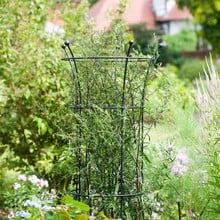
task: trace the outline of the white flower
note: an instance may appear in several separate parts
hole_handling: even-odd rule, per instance
[[[18,183],[14,183],[13,188],[16,190],[20,188],[21,186],[22,185]]]
[[[40,189],[44,187],[48,187],[49,186],[48,181],[43,179],[39,179],[36,185],[37,185]]]
[[[56,195],[56,189],[51,189],[51,194]]]
[[[9,218],[7,219],[14,219],[15,217],[15,213],[11,210],[10,210],[7,217]]]
[[[33,175],[28,178],[28,179],[31,183],[35,185],[40,189],[44,187],[48,187],[49,186],[48,181],[43,179],[39,179],[36,175]]]
[[[195,215],[197,214],[193,213],[190,209],[187,214],[188,214],[189,217],[194,218],[197,216]]]
[[[151,215],[152,219],[153,220],[159,220],[159,216],[158,213],[154,212],[152,212],[152,217]]]
[[[55,189],[51,189],[50,194],[49,193],[50,197],[51,201],[52,200],[56,198],[57,197],[56,192],[56,190]]]
[[[18,180],[25,181],[27,180],[27,177],[23,174],[22,174],[18,176]]]
[[[32,184],[37,185],[37,184],[39,181],[38,177],[35,175],[33,175],[28,178],[28,179]]]

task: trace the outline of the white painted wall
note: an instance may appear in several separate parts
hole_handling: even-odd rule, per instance
[[[157,17],[158,16],[164,16],[171,10],[175,3],[175,0],[153,0],[153,9]]]
[[[179,33],[182,29],[192,29],[193,27],[192,23],[189,21],[171,21],[169,25],[169,34],[171,35]]]
[[[55,24],[51,22],[47,21],[45,24],[44,31],[50,35],[55,35],[57,34],[63,36],[65,32],[64,29]]]
[[[175,21],[165,22],[161,24],[159,25],[161,25],[164,32],[164,34],[166,34],[173,35],[178,33],[183,29],[193,29],[194,27],[192,22],[190,21],[184,21],[180,20],[182,21]]]

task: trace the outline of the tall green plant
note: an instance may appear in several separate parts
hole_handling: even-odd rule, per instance
[[[202,77],[197,81],[197,101],[200,114],[201,129],[201,133],[203,138],[204,146],[201,150],[203,153],[206,161],[207,169],[209,176],[208,186],[210,191],[208,208],[208,212],[210,216],[214,218],[220,214],[220,186],[219,182],[220,170],[220,158],[219,154],[220,150],[219,133],[219,129],[220,119],[219,115],[220,111],[219,107],[220,101],[219,85],[220,79],[212,58],[211,57],[207,63],[206,68],[204,68],[205,76],[204,80]]]
[[[66,163],[70,169],[65,172],[67,179],[72,175],[68,189],[77,198],[87,200],[96,211],[101,210],[107,210],[106,213],[114,217],[133,218],[143,219],[142,213],[140,196],[142,188],[142,155],[144,136],[143,126],[144,120],[142,113],[148,93],[149,80],[154,78],[154,66],[158,50],[153,47],[151,49],[152,54],[144,56],[135,51],[131,52],[131,60],[124,59],[129,48],[128,43],[129,36],[126,31],[126,26],[120,21],[120,13],[112,23],[112,31],[109,33],[95,33],[83,39],[79,39],[75,42],[70,41],[70,46],[74,54],[76,63],[72,62],[72,80],[71,95],[73,106],[72,128],[66,136],[70,142],[69,146],[72,163]],[[141,59],[145,59],[149,62],[142,63],[132,59],[133,56],[141,55]],[[56,166],[58,167],[65,166],[65,160]],[[121,7],[123,9],[124,6],[123,1]],[[69,45],[67,41],[66,46],[67,48]],[[101,56],[100,60],[96,56]],[[108,56],[107,60],[104,56]]]

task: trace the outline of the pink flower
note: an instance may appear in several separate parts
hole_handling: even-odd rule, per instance
[[[189,160],[187,155],[185,151],[186,150],[180,150],[176,155],[176,157],[173,163],[170,167],[170,172],[174,175],[179,177],[180,176],[181,176],[187,171],[188,167]]]
[[[174,175],[180,177],[178,176],[182,176],[187,170],[189,168],[187,166],[176,163],[173,163],[170,168],[170,172]]]
[[[189,161],[186,151],[183,149],[181,149],[176,155],[175,161],[177,161],[181,164],[184,165],[188,165]]]

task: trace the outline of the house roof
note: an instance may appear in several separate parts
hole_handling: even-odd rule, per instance
[[[155,24],[155,17],[152,8],[152,0],[129,0],[128,2],[128,6],[124,13],[123,18],[128,25],[133,25],[141,23],[146,23],[148,28],[150,29],[154,28]],[[110,28],[110,21],[109,14],[112,10],[117,9],[118,3],[119,5],[119,0],[99,0],[90,10],[88,14],[89,18],[94,20],[95,22],[96,28],[97,30],[101,30]]]
[[[192,19],[192,16],[187,8],[185,6],[183,9],[179,9],[177,5],[175,4],[171,10],[164,16],[156,17],[156,21],[160,22],[167,21],[172,21],[185,20]]]
[[[163,16],[159,16],[157,17],[154,11],[153,6],[153,0],[128,0],[128,6],[123,16],[124,21],[130,26],[135,24],[146,23],[148,29],[154,29],[157,22],[175,21],[182,20],[187,20],[193,18],[187,8],[179,9],[175,3],[168,12]],[[117,9],[118,3],[119,5],[119,0],[98,0],[89,11],[88,16],[89,18],[94,20],[96,29],[99,30],[110,29],[110,22],[109,13],[113,10]]]

